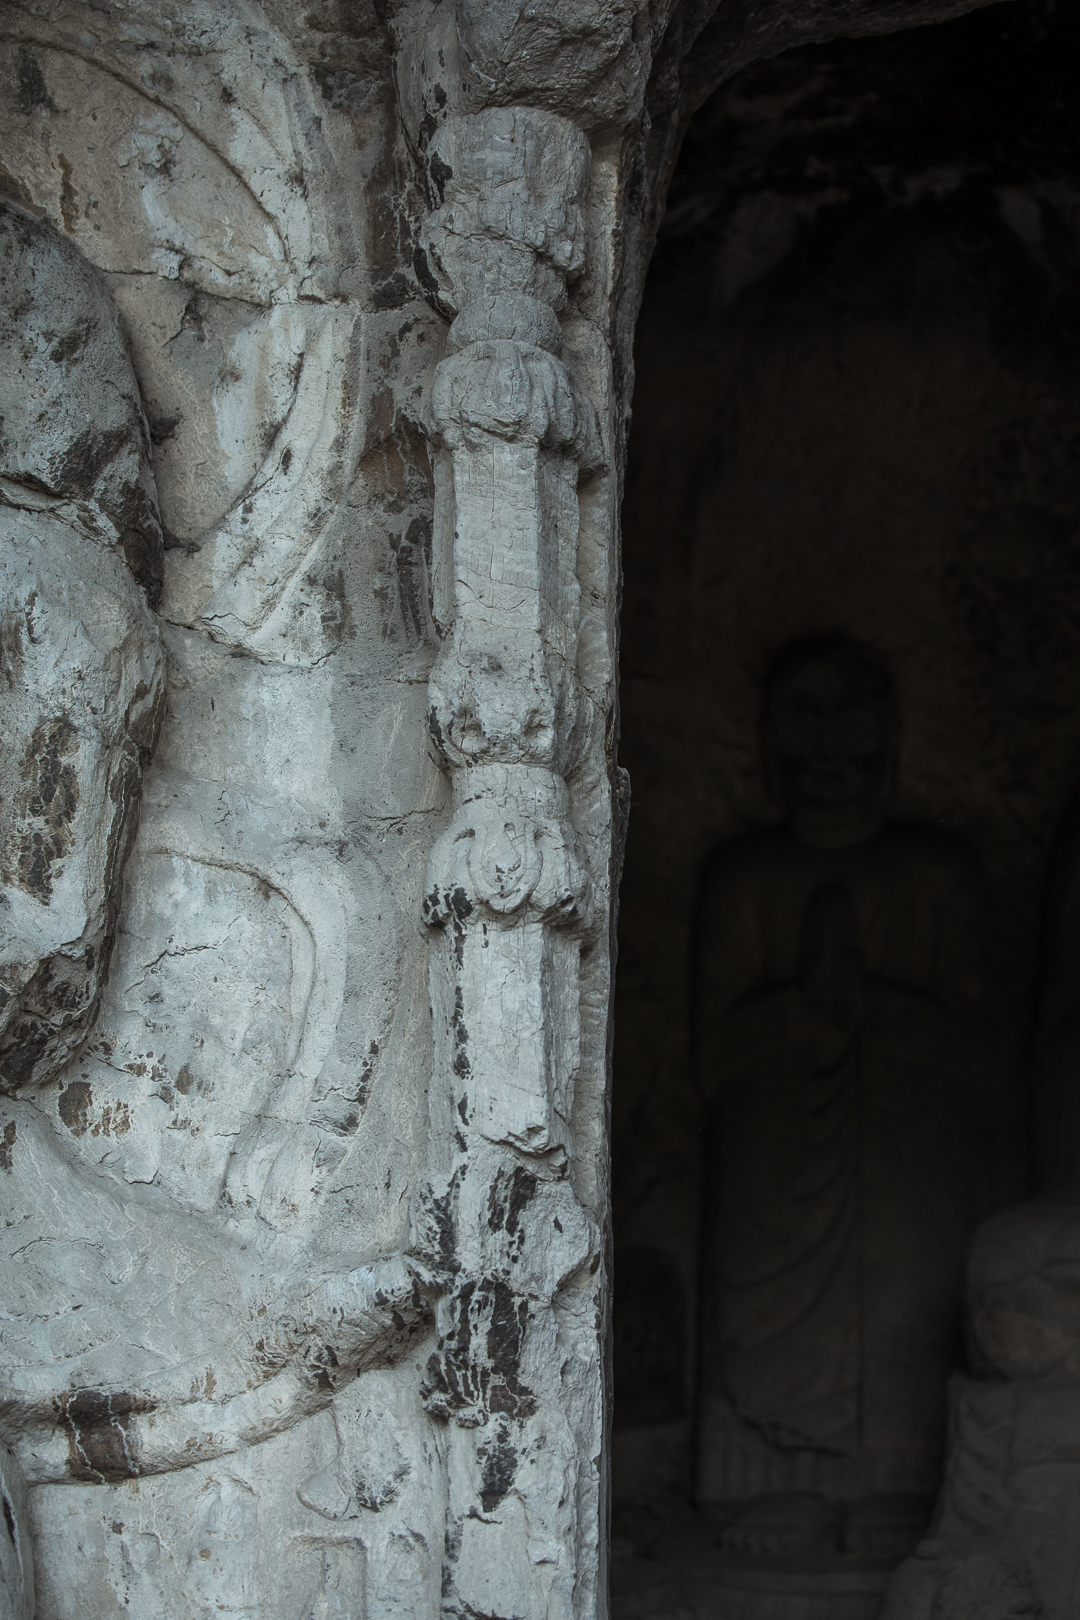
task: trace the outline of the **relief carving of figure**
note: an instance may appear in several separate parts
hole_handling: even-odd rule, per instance
[[[142,771],[156,741],[164,695],[164,660],[149,603],[161,586],[162,539],[139,396],[111,301],[86,262],[48,226],[6,210],[0,212],[0,356],[0,567],[3,579],[0,701],[6,745],[0,769],[0,874],[3,884],[0,990],[0,1075],[6,1088],[49,1079],[85,1040],[107,974],[125,861],[136,829]]]
[[[724,845],[707,870],[702,897],[695,1024],[697,1076],[710,1110],[697,1492],[701,1502],[727,1512],[724,1546],[736,1553],[788,1556],[822,1546],[854,1554],[901,1556],[918,1537],[940,1475],[948,1377],[959,1358],[960,1300],[965,1248],[980,1203],[979,1089],[987,1073],[978,1056],[983,898],[979,866],[964,842],[942,830],[886,819],[897,750],[898,719],[890,674],[872,653],[839,636],[797,643],[781,654],[770,675],[764,710],[764,752],[770,788],[784,815],[780,825]]]
[[[317,1262],[246,1203],[240,1174],[224,1189],[213,1179],[216,1161],[265,1158],[258,1086],[301,1067],[280,1027],[310,997],[310,943],[285,897],[229,868],[142,850],[139,885],[122,910],[124,879],[165,701],[165,658],[153,604],[161,583],[162,537],[141,400],[116,308],[98,274],[60,232],[20,211],[0,209],[0,705],[7,743],[0,769],[0,1165],[6,1200],[0,1283],[0,1615],[31,1620],[34,1599],[29,1536],[36,1487],[79,1481],[104,1488],[142,1476],[181,1473],[206,1460],[247,1451],[325,1411],[341,1383],[393,1361],[426,1309],[414,1271],[399,1252],[363,1264],[323,1243]],[[232,929],[260,985],[229,977],[223,948],[201,982],[189,973],[186,995],[237,1000],[239,1035],[214,1004],[188,1044],[256,1097],[199,1155],[199,1131],[168,1129],[170,1097],[198,1116],[199,1079],[182,1066],[168,1088],[163,1065],[116,1060],[99,1012],[146,1039],[162,1030],[185,987],[168,969],[192,950],[197,963]],[[330,1584],[318,1524],[350,1509],[348,1494],[316,1473],[331,1444],[325,1424],[297,1449],[314,1481],[286,1480],[283,1494],[315,1523],[288,1566]],[[132,1012],[121,1004],[132,978],[155,985]],[[141,969],[139,953],[156,928],[165,946]],[[291,1138],[283,1127],[270,1147],[288,1161]],[[254,919],[246,930],[237,908],[247,900]]]
[[[86,1042],[100,1002],[115,938],[124,867],[137,827],[142,775],[156,741],[164,698],[164,658],[150,605],[161,586],[162,539],[139,396],[113,306],[89,266],[49,225],[0,207],[0,702],[5,742],[0,779],[0,1093],[12,1095],[46,1084]],[[34,1589],[22,1471],[16,1457],[0,1445],[0,1482],[7,1539],[0,1540],[0,1613],[32,1620]],[[4,1122],[0,1168],[11,1173],[19,1126],[11,1117]]]

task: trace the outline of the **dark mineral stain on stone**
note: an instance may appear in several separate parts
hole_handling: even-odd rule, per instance
[[[0,676],[9,688],[17,689],[22,685],[25,657],[23,645],[24,622],[13,616],[0,625]]]
[[[518,1453],[510,1442],[506,1425],[501,1425],[494,1439],[482,1448],[483,1468],[480,1493],[482,1506],[485,1513],[491,1513],[507,1494],[513,1485],[518,1459]]]
[[[50,360],[57,363],[68,363],[76,359],[81,355],[87,344],[97,331],[96,322],[89,318],[85,318],[74,325],[56,341],[49,355]]]
[[[60,1093],[57,1104],[59,1117],[65,1126],[75,1135],[83,1135],[89,1126],[89,1111],[93,1102],[91,1086],[83,1081],[73,1081]]]
[[[440,291],[438,282],[430,267],[426,254],[418,243],[414,250],[413,262],[415,274],[430,304],[441,313],[446,313],[440,301]]]
[[[519,1229],[521,1214],[534,1197],[537,1189],[537,1177],[523,1166],[519,1164],[514,1169],[506,1216],[506,1229],[509,1234],[516,1234]]]
[[[122,1392],[112,1393],[89,1389],[72,1391],[57,1402],[59,1420],[68,1433],[69,1468],[72,1477],[78,1480],[101,1482],[131,1478],[140,1472],[131,1443],[130,1426],[132,1417],[139,1413],[154,1410],[154,1403],[145,1398]]]
[[[427,629],[425,606],[427,591],[426,587],[431,541],[431,526],[425,518],[412,518],[404,536],[390,536],[390,546],[393,553],[398,585],[398,603],[408,645],[418,645],[423,641]]]
[[[37,107],[52,112],[59,111],[49,92],[38,60],[28,48],[20,47],[17,73],[20,109],[25,114],[31,114]]]
[[[530,1314],[528,1300],[515,1293],[501,1278],[485,1279],[484,1289],[489,1301],[489,1324],[484,1343],[491,1374],[487,1405],[492,1412],[499,1412],[522,1420],[536,1412],[537,1402],[532,1392],[519,1378],[520,1359]]]
[[[437,154],[432,154],[429,165],[429,171],[437,191],[440,204],[445,200],[445,185],[453,176],[452,167],[441,160]]]
[[[535,1196],[537,1187],[537,1176],[518,1163],[514,1168],[507,1187],[506,1178],[501,1175],[492,1185],[488,1201],[488,1216],[489,1226],[492,1231],[504,1229],[510,1237],[518,1235],[520,1228],[520,1218],[524,1210]]]
[[[455,994],[455,1008],[453,1016],[454,1042],[457,1049],[453,1061],[453,1070],[463,1081],[471,1074],[471,1065],[467,1053],[468,1033],[464,1020],[463,990],[459,984]]]
[[[14,1121],[8,1121],[4,1126],[2,1138],[0,1142],[0,1169],[10,1173],[13,1166],[13,1150],[17,1134],[17,1129]]]
[[[32,1079],[35,1067],[47,1048],[45,1039],[25,1039],[20,1031],[19,1045],[5,1053],[0,1068],[0,1091],[15,1092]]]
[[[68,447],[56,470],[57,486],[60,491],[89,496],[103,471],[129,447],[131,434],[127,423],[102,431],[91,425]]]
[[[35,728],[20,763],[19,772],[24,786],[17,796],[16,813],[24,828],[17,842],[15,869],[4,875],[46,905],[52,896],[52,866],[67,854],[73,841],[71,828],[79,803],[78,778],[70,759],[77,749],[77,732],[68,720],[60,718],[40,722]]]
[[[125,560],[134,577],[146,592],[150,606],[157,606],[163,583],[163,536],[158,516],[142,483],[133,482],[126,485],[123,496],[113,515],[118,527]]]

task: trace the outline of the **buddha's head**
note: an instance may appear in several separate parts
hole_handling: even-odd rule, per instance
[[[820,847],[844,847],[866,841],[879,831],[893,782],[897,719],[892,680],[886,667],[872,653],[845,637],[837,635],[797,641],[779,655],[769,676],[764,711],[764,757],[769,786],[792,831],[801,842]]]

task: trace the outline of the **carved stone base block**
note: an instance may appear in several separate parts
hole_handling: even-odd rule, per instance
[[[896,1557],[856,1555],[823,1546],[789,1557],[748,1556],[724,1548],[716,1543],[716,1527],[703,1520],[660,1536],[653,1557],[633,1556],[630,1542],[615,1544],[612,1566],[612,1620],[879,1620],[886,1591],[896,1566]]]
[[[878,1620],[891,1571],[885,1568],[787,1567],[718,1562],[707,1575],[702,1569],[689,1572],[648,1560],[633,1558],[613,1564],[612,1620]]]
[[[890,1571],[880,1569],[788,1569],[742,1566],[732,1566],[707,1585],[690,1589],[695,1615],[719,1617],[723,1620],[877,1620]]]

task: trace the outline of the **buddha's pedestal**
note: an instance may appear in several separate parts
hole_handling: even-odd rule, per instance
[[[656,1538],[647,1558],[630,1556],[630,1543],[612,1549],[612,1620],[878,1620],[888,1583],[900,1559],[895,1549],[898,1534],[909,1531],[914,1502],[882,1498],[850,1508],[809,1496],[762,1497],[737,1509],[727,1525],[712,1515],[691,1515]],[[759,1541],[759,1551],[739,1550],[738,1541]]]

